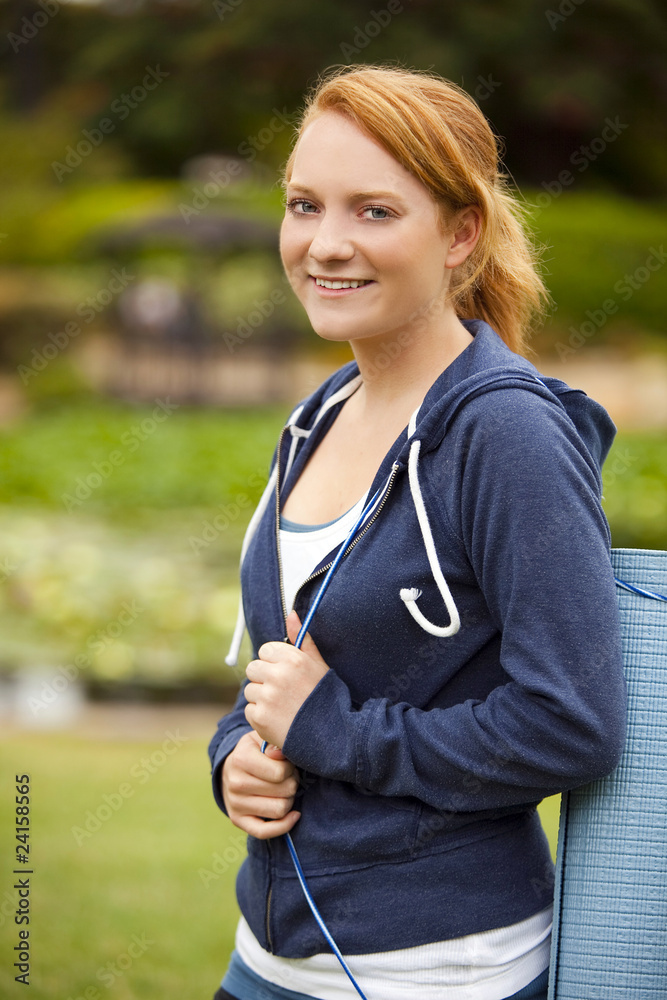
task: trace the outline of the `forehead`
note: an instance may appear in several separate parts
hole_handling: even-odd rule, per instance
[[[431,197],[425,186],[405,168],[378,142],[342,113],[329,111],[320,115],[307,125],[297,142],[289,185],[312,187],[315,182],[332,184],[337,187],[358,190],[394,190],[401,195],[408,193]]]

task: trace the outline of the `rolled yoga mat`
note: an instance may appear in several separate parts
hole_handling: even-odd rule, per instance
[[[556,876],[549,1000],[667,1000],[667,603],[617,587],[622,627],[624,663],[629,695],[628,733],[625,751],[616,772],[604,779],[566,793],[562,798]],[[611,553],[616,578],[659,595],[667,595],[667,552],[618,548]]]

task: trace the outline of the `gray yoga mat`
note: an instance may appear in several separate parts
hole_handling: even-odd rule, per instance
[[[549,1000],[667,1000],[667,604],[617,588],[622,626],[625,671],[629,694],[629,723],[626,747],[618,769],[609,777],[564,794],[560,820],[549,994]],[[611,554],[616,577],[640,588],[667,596],[667,552],[616,548]]]

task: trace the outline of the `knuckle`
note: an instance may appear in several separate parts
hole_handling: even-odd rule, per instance
[[[227,778],[227,787],[231,792],[236,793],[240,792],[242,789],[243,781],[238,772],[231,770]]]
[[[289,811],[289,804],[283,799],[274,799],[271,804],[271,818],[276,819],[282,819]]]
[[[255,838],[263,840],[270,839],[278,835],[278,833],[272,825],[262,823],[256,830],[254,833]]]

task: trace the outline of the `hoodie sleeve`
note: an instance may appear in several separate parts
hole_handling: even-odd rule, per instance
[[[288,732],[283,751],[295,764],[321,776],[352,782],[380,795],[416,797],[439,809],[457,811],[492,809],[531,802],[609,774],[617,764],[624,746],[626,695],[622,666],[618,607],[610,560],[608,527],[600,505],[600,474],[568,417],[556,404],[523,390],[496,390],[469,403],[458,417],[444,445],[420,464],[420,479],[437,546],[462,545],[500,639],[500,662],[508,681],[494,688],[484,700],[471,699],[447,708],[423,709],[377,697],[355,707],[346,686],[331,669],[301,708]]]
[[[208,751],[211,764],[211,770],[214,799],[221,810],[227,815],[227,811],[223,799],[221,786],[222,768],[226,757],[232,752],[243,735],[252,729],[245,717],[244,711],[247,704],[244,694],[244,688],[249,681],[245,680],[238,694],[235,704],[230,713],[220,719],[215,733],[209,744]]]

